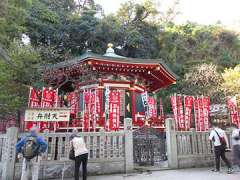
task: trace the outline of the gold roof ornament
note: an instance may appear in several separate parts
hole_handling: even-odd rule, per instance
[[[108,43],[107,47],[108,45],[108,48],[113,48],[113,44],[112,43]]]
[[[111,57],[120,58],[126,58],[122,56],[116,54],[113,48],[115,46],[111,43],[108,43],[107,45],[108,47],[105,54],[103,56]]]

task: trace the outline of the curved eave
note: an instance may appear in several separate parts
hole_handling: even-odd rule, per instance
[[[175,83],[178,78],[178,76],[171,71],[165,63],[164,63],[159,59],[140,59],[111,57],[98,55],[91,52],[88,52],[83,55],[77,58],[71,60],[48,66],[45,69],[45,71],[56,71],[60,69],[63,69],[71,67],[75,65],[83,64],[87,63],[88,64],[92,64],[88,62],[98,62],[99,64],[103,63],[104,64],[122,64],[120,65],[125,66],[127,65],[136,67],[139,66],[155,67],[160,67],[158,71],[155,69],[153,69],[153,73],[147,74],[142,75],[142,77],[148,80],[152,80],[154,83],[151,89],[151,91],[156,91],[160,89],[168,86]],[[127,73],[126,71],[125,74]]]
[[[113,62],[131,63],[134,64],[150,64],[148,65],[155,64],[160,64],[171,74],[172,74],[177,80],[178,76],[172,72],[164,62],[160,59],[144,59],[130,58],[114,57],[104,56],[90,52],[87,52],[82,55],[67,61],[65,61],[55,64],[53,64],[45,66],[46,71],[47,70],[50,70],[62,68],[71,66],[82,62],[87,61],[91,59],[95,60],[99,60]]]

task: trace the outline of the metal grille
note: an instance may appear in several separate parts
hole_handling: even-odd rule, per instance
[[[161,132],[159,129],[155,129],[150,127],[145,126],[133,132],[133,145],[134,163],[140,166],[155,166],[160,165],[162,161],[166,161],[167,160],[166,151],[166,136],[165,132]]]

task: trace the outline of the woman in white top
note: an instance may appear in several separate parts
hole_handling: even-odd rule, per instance
[[[82,162],[82,174],[83,180],[87,180],[87,169],[88,155],[88,151],[85,144],[84,139],[81,137],[77,136],[77,129],[74,129],[72,135],[70,137],[70,147],[74,149],[75,159],[75,170],[74,172],[75,180],[79,180],[79,170]]]

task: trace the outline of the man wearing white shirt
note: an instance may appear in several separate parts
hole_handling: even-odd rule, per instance
[[[240,129],[236,126],[238,125],[233,124],[233,128],[234,128],[232,132],[232,142],[233,150],[234,160],[236,164],[240,167]]]
[[[224,161],[228,168],[228,173],[232,173],[232,169],[231,165],[229,161],[226,157],[225,154],[225,150],[229,148],[228,138],[227,137],[225,131],[218,127],[216,123],[212,123],[212,128],[213,128],[210,133],[209,140],[213,142],[214,146],[215,159],[216,163],[216,169],[212,170],[215,172],[219,172],[220,170],[220,157],[221,157],[223,161]]]

